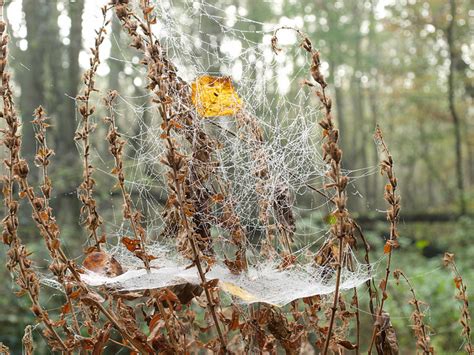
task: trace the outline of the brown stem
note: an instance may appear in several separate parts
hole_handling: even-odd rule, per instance
[[[99,48],[104,39],[105,29],[109,22],[106,17],[107,11],[112,7],[104,6],[102,9],[103,23],[97,32],[97,36],[95,40],[95,47],[91,49],[92,53],[90,68],[86,72],[84,76],[85,89],[83,94],[75,98],[82,103],[79,108],[79,112],[82,117],[82,125],[76,133],[75,140],[82,140],[83,172],[83,181],[80,186],[79,191],[79,195],[80,199],[87,211],[87,215],[85,223],[88,229],[91,233],[95,243],[95,249],[100,251],[100,245],[103,241],[99,237],[97,233],[98,227],[103,223],[97,211],[97,204],[93,197],[93,188],[95,183],[92,177],[93,168],[90,161],[90,143],[89,138],[90,134],[93,130],[93,126],[90,126],[90,117],[96,108],[90,108],[90,97],[92,92],[96,91],[94,78],[100,62],[99,57]]]
[[[327,336],[325,342],[323,353],[325,355],[327,354],[329,346],[335,319],[335,314],[337,310],[337,306],[339,297],[339,290],[341,275],[342,265],[341,267],[342,262],[342,258],[343,240],[341,236],[339,239],[339,260],[336,266],[336,282],[333,301],[333,304],[331,308],[331,313]]]
[[[128,332],[112,314],[104,308],[102,304],[96,301],[93,301],[95,306],[96,306],[125,338],[139,350],[146,354],[150,350],[142,344],[139,340],[131,336]],[[90,290],[82,281],[79,273],[72,263],[67,257],[61,247],[58,247],[57,251],[63,263],[65,263],[75,279],[79,284],[88,294],[92,293]],[[34,196],[32,193],[27,193],[28,200],[34,212],[36,219],[43,230],[48,236],[50,240],[54,240],[54,235],[42,220],[40,215],[33,204]],[[27,181],[24,179],[21,181],[23,190],[28,191],[32,191],[29,186]]]
[[[62,339],[56,331],[48,319],[47,321],[43,315],[46,314],[39,303],[32,295],[31,291],[29,291],[28,294],[31,301],[34,307],[37,307],[41,316],[40,315],[40,319],[51,332],[58,342],[59,342],[66,353],[70,353],[67,347]],[[19,262],[20,267],[20,271],[24,280],[27,280],[26,271],[26,267],[23,260],[21,258]]]
[[[6,33],[6,28],[7,24],[3,21],[4,1],[0,0],[0,20],[2,47],[0,51],[2,64],[1,71],[3,110],[1,117],[5,119],[8,127],[3,131],[4,137],[2,143],[8,147],[9,153],[9,159],[4,162],[8,169],[8,180],[5,184],[4,189],[8,191],[5,195],[5,205],[8,211],[8,216],[3,222],[5,228],[4,235],[8,235],[7,239],[4,239],[4,243],[9,245],[11,250],[16,252],[11,255],[12,269],[18,264],[19,268],[21,282],[20,286],[28,295],[32,303],[34,313],[37,317],[48,329],[64,350],[68,353],[68,348],[51,323],[47,314],[42,308],[39,302],[39,289],[38,280],[35,272],[30,269],[30,265],[26,263],[27,253],[18,236],[18,220],[17,213],[18,203],[13,199],[13,194],[15,175],[14,168],[18,163],[20,158],[21,140],[18,131],[19,124],[13,100],[9,82],[10,76],[5,70],[7,63],[7,52],[8,36]],[[10,143],[5,144],[6,140]]]
[[[360,318],[359,303],[357,289],[358,288],[354,287],[354,294],[353,299],[355,304],[356,316],[356,347],[355,351],[356,355],[358,355],[360,351]],[[351,268],[351,271],[354,271],[354,262],[352,256],[350,256],[349,260],[349,264]]]
[[[444,265],[451,267],[455,277],[454,278],[455,286],[459,293],[456,295],[456,299],[463,301],[463,306],[461,309],[461,315],[460,322],[463,328],[462,334],[466,340],[466,344],[465,349],[468,354],[474,354],[474,347],[471,340],[471,328],[470,324],[471,318],[469,306],[469,303],[466,286],[454,260],[454,254],[446,252],[443,259]]]
[[[423,354],[428,355],[433,353],[433,348],[430,348],[430,344],[429,339],[427,335],[426,326],[422,320],[423,314],[420,308],[420,305],[415,292],[413,286],[409,280],[404,273],[400,270],[395,270],[393,274],[397,273],[397,277],[400,276],[404,279],[408,286],[413,297],[413,304],[415,308],[415,312],[413,316],[415,324],[414,327],[418,326],[421,331],[421,335],[420,344],[422,347]],[[415,328],[415,334],[418,336]]]
[[[130,195],[127,191],[125,185],[125,176],[123,170],[123,162],[122,157],[123,147],[125,144],[117,130],[115,116],[112,105],[117,93],[114,90],[108,93],[106,100],[104,100],[110,115],[104,120],[109,123],[109,131],[107,135],[107,139],[109,143],[109,150],[114,158],[114,174],[116,176],[120,189],[124,205],[123,214],[123,218],[129,220],[135,239],[140,241],[139,250],[140,254],[139,255],[136,250],[135,253],[143,262],[148,273],[150,270],[150,258],[146,251],[146,236],[141,227],[139,232],[139,211],[133,211]]]
[[[390,234],[384,248],[384,253],[388,254],[386,265],[386,271],[385,276],[380,285],[382,292],[382,298],[378,309],[377,316],[379,317],[382,315],[384,303],[387,298],[386,290],[391,271],[392,249],[398,247],[398,234],[397,230],[398,218],[400,210],[400,197],[397,193],[398,180],[395,176],[392,157],[384,140],[381,129],[377,126],[374,137],[376,141],[380,146],[382,156],[380,165],[382,174],[386,175],[388,182],[385,188],[384,198],[390,207],[387,211],[386,215],[390,225]],[[374,324],[372,335],[368,352],[370,355],[376,338],[379,326],[375,322]]]
[[[165,322],[166,328],[168,331],[168,335],[175,350],[173,351],[179,352],[180,348],[175,337],[175,336],[174,332],[171,332],[171,329],[169,317],[168,313],[165,310],[161,301],[157,299],[156,303],[163,318]]]
[[[323,128],[324,140],[322,145],[323,155],[323,159],[329,166],[331,170],[326,174],[330,181],[325,187],[326,189],[331,188],[335,190],[337,196],[333,198],[335,206],[333,214],[336,218],[337,223],[331,227],[331,233],[332,239],[325,245],[329,248],[336,238],[337,239],[339,248],[336,266],[336,280],[333,304],[331,311],[330,321],[324,347],[323,354],[326,355],[328,351],[334,325],[336,312],[339,299],[339,292],[342,269],[344,243],[344,239],[352,237],[352,224],[346,206],[346,196],[345,189],[349,180],[347,176],[342,176],[341,169],[341,162],[343,153],[338,143],[339,137],[339,132],[335,127],[331,111],[332,105],[332,100],[327,96],[326,91],[327,83],[321,71],[320,52],[314,49],[310,40],[305,34],[297,29],[290,27],[280,27],[274,33],[272,40],[272,49],[276,54],[281,50],[277,45],[278,41],[277,36],[278,31],[282,29],[289,29],[295,31],[302,39],[301,47],[311,55],[311,64],[310,73],[314,81],[319,85],[320,89],[316,94],[324,109],[324,117],[318,124]],[[314,82],[306,81],[305,83],[311,87],[315,86]]]
[[[198,250],[194,236],[189,226],[183,203],[182,186],[179,182],[176,169],[175,170],[176,164],[174,160],[176,153],[172,142],[168,134],[167,142],[170,152],[170,159],[171,157],[170,165],[173,167],[172,172],[180,214],[189,241],[191,246],[194,258],[193,262],[196,266],[204,289],[210,312],[213,318],[220,341],[224,351],[226,350],[226,341],[220,326],[215,308],[204,271],[201,262]],[[167,120],[165,115],[164,119]]]

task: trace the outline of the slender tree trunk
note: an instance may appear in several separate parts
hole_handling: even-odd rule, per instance
[[[336,82],[336,70],[339,63],[339,59],[341,51],[340,44],[336,41],[328,40],[328,46],[329,52],[327,56],[329,63],[329,78],[334,87],[334,95],[336,111],[336,117],[340,134],[339,135],[339,139],[340,145],[344,152],[344,166],[347,170],[351,168],[352,156],[353,153],[348,144],[347,125],[345,112],[344,95],[343,87]],[[323,2],[316,4],[327,12],[327,16],[328,26],[330,31],[341,31],[338,27],[338,15],[334,8],[332,8],[330,3],[323,1]]]
[[[35,153],[35,143],[33,127],[29,122],[31,121],[34,109],[40,104],[45,105],[45,92],[44,83],[47,78],[45,77],[43,61],[45,54],[45,45],[41,42],[41,37],[45,36],[47,20],[49,13],[48,5],[45,1],[29,0],[23,0],[23,10],[25,14],[25,18],[27,33],[26,37],[28,44],[27,51],[21,53],[22,61],[25,65],[25,68],[20,69],[18,75],[22,93],[20,100],[21,115],[23,124],[22,129],[23,138],[22,151],[23,155],[31,162]]]
[[[467,148],[468,156],[468,164],[469,168],[468,170],[469,186],[472,186],[474,183],[474,145],[472,141],[468,139],[467,143],[468,149]],[[468,132],[469,137],[474,135],[474,132],[472,132],[472,127]]]
[[[434,206],[436,202],[436,192],[434,184],[436,182],[441,184],[447,186],[446,182],[442,181],[438,169],[432,159],[430,153],[432,145],[430,141],[429,136],[426,131],[425,122],[421,119],[417,120],[418,125],[418,129],[420,140],[420,144],[422,151],[427,152],[427,153],[423,160],[425,164],[428,173],[423,175],[425,175],[427,190],[427,206]]]
[[[120,85],[120,75],[124,70],[125,65],[124,64],[125,57],[122,52],[122,48],[121,38],[122,30],[121,25],[119,19],[115,16],[113,16],[112,21],[112,30],[110,38],[111,44],[111,50],[110,57],[107,62],[110,68],[110,71],[108,77],[108,90],[117,90],[120,94],[122,89]],[[117,120],[116,123],[119,131],[123,132],[125,131],[121,128],[125,128],[128,122],[123,122],[123,120]],[[122,103],[121,101],[117,101],[115,109],[122,111],[127,109]],[[125,115],[121,118],[128,117],[128,115]],[[126,48],[127,44],[123,46]]]
[[[201,49],[197,52],[201,54],[201,62],[204,68],[209,73],[213,75],[220,75],[220,59],[221,53],[219,48],[223,37],[223,35],[220,27],[212,17],[207,17],[203,16],[200,21],[199,36],[201,40]],[[212,6],[209,9],[205,9],[210,16],[215,16],[217,15],[216,11]]]
[[[461,120],[456,110],[455,103],[454,75],[455,67],[454,31],[456,12],[456,0],[450,0],[450,13],[451,17],[449,21],[446,33],[450,62],[448,77],[448,103],[454,126],[455,142],[456,177],[460,211],[461,215],[466,213],[466,203],[464,187],[462,152],[461,129]]]
[[[119,20],[114,16],[112,20],[112,31],[110,41],[111,39],[111,59],[108,60],[108,64],[110,68],[109,79],[109,90],[115,90],[120,91],[119,75],[124,69],[123,59],[121,52],[121,36],[122,30],[121,25]]]
[[[351,160],[354,168],[361,167],[368,167],[368,162],[366,149],[367,143],[367,127],[365,127],[365,117],[363,104],[364,98],[362,90],[360,78],[356,74],[357,71],[361,71],[361,36],[358,34],[354,44],[355,48],[355,61],[354,65],[355,71],[351,80],[351,92],[353,116],[352,119],[352,140],[351,145],[352,149]],[[357,188],[363,191],[365,199],[369,190],[367,179],[363,182],[358,180],[364,184],[356,183]],[[356,204],[359,210],[363,207],[360,202]],[[360,24],[356,21],[357,28]]]
[[[21,89],[22,94],[19,100],[23,125],[23,153],[30,162],[35,154],[36,147],[33,128],[30,123],[35,108],[42,104],[46,109],[49,116],[53,118],[59,134],[56,134],[56,149],[59,141],[65,139],[60,127],[64,114],[64,108],[68,101],[64,96],[64,80],[63,59],[64,49],[59,36],[57,1],[43,0],[24,0],[22,4],[26,23],[28,48],[25,52],[21,51],[17,53],[20,60],[25,65],[17,69],[17,76]]]
[[[364,121],[362,103],[361,99],[362,95],[361,90],[360,74],[362,72],[361,63],[361,55],[362,35],[358,31],[354,36],[352,43],[354,52],[353,73],[351,78],[350,87],[350,94],[352,103],[351,132],[351,137],[350,146],[352,149],[351,160],[354,167],[360,166],[360,156],[362,148],[365,143],[361,141],[361,137]],[[361,23],[361,14],[358,3],[354,2],[352,5],[353,17],[353,24],[354,28],[359,28]]]
[[[69,67],[68,66],[67,89],[67,94],[72,97],[77,96],[81,75],[78,58],[82,48],[82,15],[84,7],[84,0],[77,0],[74,2],[68,2],[68,11],[71,21],[70,42],[67,54]],[[77,153],[75,143],[73,139],[77,125],[76,118],[76,109],[74,100],[68,100],[65,117],[61,118],[58,123],[61,136],[59,143],[60,150],[65,153],[65,163],[70,162],[76,159]]]
[[[368,44],[371,60],[370,64],[378,70],[372,77],[372,82],[369,87],[368,94],[369,104],[371,119],[371,129],[374,131],[379,119],[379,96],[378,98],[379,87],[378,82],[379,78],[378,67],[379,69],[378,52],[379,48],[376,36],[377,36],[375,29],[376,24],[375,13],[376,1],[371,0],[371,5],[370,22],[369,29]],[[368,192],[368,199],[372,208],[376,207],[377,196],[379,190],[378,186],[379,178],[379,174],[374,174],[371,178],[370,189]],[[379,160],[377,148],[376,144],[371,144],[371,149],[370,151],[372,156],[370,160],[370,165],[378,165]],[[368,180],[371,177],[367,177]]]
[[[371,139],[371,135],[369,132],[369,126],[365,120],[364,106],[365,98],[364,92],[361,88],[359,96],[361,111],[361,121],[362,129],[360,153],[361,159],[361,165],[363,169],[368,168],[371,164],[369,161],[369,152],[371,149],[373,140]],[[363,198],[364,196],[364,209],[371,201],[372,191],[371,187],[372,185],[369,176],[363,178],[364,193]]]

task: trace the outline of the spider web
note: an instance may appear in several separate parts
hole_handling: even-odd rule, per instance
[[[314,260],[320,246],[327,240],[329,225],[322,223],[314,223],[314,215],[322,221],[331,209],[327,199],[322,199],[313,190],[322,188],[328,167],[321,157],[321,131],[317,121],[322,117],[313,93],[301,83],[307,76],[309,66],[303,52],[299,49],[291,31],[282,31],[281,44],[292,44],[276,57],[271,51],[271,36],[275,29],[288,23],[272,24],[255,21],[239,14],[241,9],[229,4],[216,5],[212,2],[186,0],[182,1],[163,0],[154,2],[158,21],[153,30],[182,79],[189,83],[203,75],[230,76],[243,103],[245,112],[261,130],[264,140],[257,140],[249,127],[238,123],[238,116],[199,118],[190,129],[204,131],[220,144],[211,157],[216,164],[215,174],[226,189],[226,201],[232,204],[234,211],[247,234],[246,246],[249,270],[236,276],[222,263],[235,249],[226,230],[217,225],[212,228],[212,237],[218,263],[206,274],[208,279],[219,279],[221,289],[244,303],[262,302],[282,306],[298,298],[332,293],[335,288],[334,272],[330,267],[315,266]],[[161,119],[154,103],[136,103],[144,98],[120,95],[121,104],[133,112],[133,120],[139,122],[139,133],[126,131],[125,137],[131,142],[130,153],[125,160],[127,165],[127,187],[139,197],[134,203],[146,214],[149,240],[147,251],[157,257],[150,273],[140,268],[142,263],[120,244],[120,236],[131,235],[130,226],[119,217],[107,223],[107,233],[118,241],[108,250],[128,271],[116,277],[109,277],[87,272],[83,277],[85,281],[94,286],[104,285],[121,290],[132,290],[167,287],[184,283],[200,284],[196,268],[187,268],[188,261],[179,255],[172,239],[159,237],[163,231],[163,201],[166,197],[165,167],[159,162],[166,149],[162,138]],[[285,202],[295,215],[296,225],[291,252],[298,262],[293,267],[283,270],[278,267],[284,261],[280,252],[262,256],[261,250],[268,226],[264,225],[259,217],[259,200],[274,201],[283,191],[292,198]],[[356,287],[372,277],[376,266],[359,263],[352,251],[348,249],[346,255],[356,261],[350,271],[346,263],[342,273],[341,290]],[[374,172],[376,167],[355,171],[343,171],[354,181]],[[255,188],[262,180],[256,173],[263,164],[268,172],[262,189]],[[279,218],[271,204],[266,211],[273,222]],[[190,147],[181,137],[180,150],[190,154]],[[125,53],[122,58],[110,58],[136,65]],[[218,217],[225,211],[217,206],[212,213]],[[123,109],[118,108],[115,112],[119,121],[124,115]],[[217,29],[212,35],[205,29],[210,25]],[[281,246],[275,241],[275,249],[281,251]],[[114,206],[114,210],[121,211],[120,206]],[[102,159],[97,153],[96,162]],[[105,167],[102,172],[109,175]]]

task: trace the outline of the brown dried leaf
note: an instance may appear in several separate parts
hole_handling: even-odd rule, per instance
[[[83,263],[83,267],[93,272],[106,276],[117,276],[123,274],[123,269],[119,262],[114,258],[108,254],[104,252],[90,252],[86,257]]]
[[[345,348],[349,350],[353,350],[357,348],[357,345],[355,344],[353,344],[349,341],[345,340],[342,340],[338,341],[338,344]]]
[[[137,239],[132,239],[127,237],[123,237],[121,240],[121,241],[129,251],[133,252],[140,249],[140,245],[141,241]]]
[[[64,315],[70,313],[71,311],[71,305],[68,301],[67,303],[63,305],[61,309],[61,313]]]

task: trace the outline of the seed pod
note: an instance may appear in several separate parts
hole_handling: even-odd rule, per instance
[[[22,159],[20,159],[16,165],[15,163],[14,170],[14,174],[18,176],[19,178],[24,179],[27,177],[29,170],[28,164],[27,164],[26,160]]]

